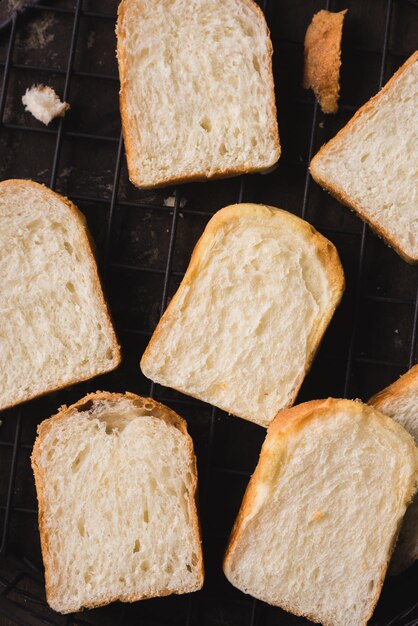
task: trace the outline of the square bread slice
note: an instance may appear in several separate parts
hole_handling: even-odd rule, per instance
[[[380,92],[362,107],[339,133],[321,148],[310,164],[310,171],[314,179],[340,201],[356,211],[405,261],[412,263],[418,262],[418,160],[417,156],[418,134],[418,50],[406,62],[394,75]]]
[[[418,450],[413,439],[399,424],[370,407],[354,401],[329,399],[308,402],[278,414],[268,431],[256,470],[247,488],[230,540],[224,562],[224,574],[235,587],[263,601],[327,626],[365,626],[373,611],[381,590],[388,563],[406,507],[416,490],[418,481]]]
[[[157,187],[174,183],[237,175],[242,173],[266,170],[274,165],[280,157],[280,149],[272,68],[272,46],[263,13],[253,0],[124,0],[119,4],[117,30],[117,52],[121,87],[120,105],[129,176],[132,183],[141,188]]]
[[[196,463],[192,444],[185,421],[173,411],[149,398],[145,399],[130,393],[122,394],[99,392],[89,395],[70,407],[62,407],[61,412],[40,424],[32,456],[32,462],[39,504],[39,525],[45,572],[47,601],[54,610],[67,613],[103,605],[117,600],[129,602],[151,597],[190,592],[200,589],[203,583],[203,565],[200,535],[195,499],[197,482]]]
[[[418,365],[416,365],[388,387],[372,397],[368,402],[383,413],[391,417],[403,426],[414,438],[418,444]],[[418,558],[418,497],[415,498],[408,509],[405,516],[394,553],[390,564],[389,573],[397,574],[413,564]]]
[[[60,388],[85,380],[114,369],[120,363],[120,352],[104,298],[85,218],[71,202],[42,185],[26,180],[10,180],[0,183],[0,289],[1,325],[0,348],[0,410]]]
[[[224,208],[213,216],[196,246],[188,268],[177,292],[156,328],[141,361],[142,372],[157,383],[173,388],[216,406],[239,417],[267,426],[279,410],[292,404],[315,355],[321,339],[341,298],[344,287],[344,275],[335,247],[305,221],[285,211],[262,205],[240,204]]]

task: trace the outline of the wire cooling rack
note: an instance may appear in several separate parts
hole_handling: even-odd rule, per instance
[[[261,3],[272,34],[280,132],[283,151],[277,170],[265,176],[255,175],[152,191],[137,191],[128,181],[118,108],[118,84],[114,34],[117,0],[59,0],[28,9],[26,13],[14,13],[8,29],[0,33],[0,72],[3,78],[0,99],[0,178],[25,177],[40,181],[69,196],[84,212],[97,245],[101,271],[123,351],[124,360],[118,371],[1,413],[0,438],[0,626],[18,625],[180,625],[235,626],[302,625],[308,622],[245,596],[228,584],[221,571],[222,553],[248,479],[256,464],[264,433],[261,428],[146,380],[139,371],[139,359],[156,324],[185,271],[193,247],[212,213],[229,203],[245,201],[261,202],[284,208],[308,220],[338,247],[348,281],[345,295],[297,401],[329,396],[366,398],[394,380],[417,360],[418,274],[372,234],[366,226],[313,183],[306,168],[312,156],[390,76],[418,46],[418,9],[404,0],[321,1],[311,0],[272,0]],[[201,514],[206,568],[205,588],[199,593],[125,605],[117,603],[81,614],[63,617],[51,611],[45,603],[36,513],[36,498],[29,459],[38,423],[64,403],[69,404],[93,389],[128,390],[165,401],[187,419],[198,458]],[[300,88],[303,63],[303,35],[314,12],[322,8],[348,10],[343,38],[342,95],[339,114],[324,117],[311,95]],[[415,565],[399,578],[388,579],[371,622],[373,626],[418,626],[418,570]],[[32,83],[48,83],[72,106],[66,117],[44,127],[22,110],[21,96]]]

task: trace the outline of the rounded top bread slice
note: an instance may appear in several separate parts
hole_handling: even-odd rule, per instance
[[[418,363],[396,381],[383,390],[373,396],[368,403],[395,420],[405,428],[414,438],[418,444]],[[398,574],[414,563],[418,558],[418,499],[416,496],[406,512],[397,544],[390,565],[389,574]]]
[[[230,539],[224,562],[224,571],[230,582],[244,592],[269,603],[327,626],[365,626],[372,614],[380,593],[387,567],[405,510],[418,487],[418,450],[412,437],[395,421],[361,402],[329,398],[305,403],[279,413],[268,430],[257,467],[246,490]]]
[[[153,597],[191,592],[202,588],[204,574],[199,523],[196,506],[197,472],[192,440],[188,434],[186,422],[172,410],[150,398],[144,398],[128,392],[124,394],[99,391],[88,395],[69,407],[63,406],[58,413],[40,424],[31,459],[35,478],[39,509],[39,526],[48,604],[56,611],[67,613],[104,605],[114,601],[132,602]]]
[[[415,155],[418,141],[418,51],[415,51],[379,92],[359,109],[348,123],[327,143],[323,146],[311,161],[310,171],[314,179],[341,202],[356,211],[376,232],[390,246],[408,263],[418,263],[418,160]]]
[[[305,221],[285,211],[262,205],[238,204],[224,208],[213,216],[196,246],[187,270],[179,288],[159,323],[141,360],[141,369],[145,375],[160,384],[174,388],[245,419],[267,426],[280,409],[293,403],[305,375],[310,366],[324,332],[341,298],[344,287],[344,275],[335,246]]]
[[[230,176],[268,169],[279,160],[280,149],[271,59],[272,47],[264,15],[254,0],[124,0],[119,4],[117,30],[117,52],[121,87],[120,106],[130,180],[138,187],[147,188],[189,181]]]
[[[104,298],[85,218],[70,201],[44,186],[28,180],[8,180],[0,183],[0,300],[2,311],[2,338],[0,342],[0,410],[60,388],[85,380],[114,369],[120,363],[120,351]]]

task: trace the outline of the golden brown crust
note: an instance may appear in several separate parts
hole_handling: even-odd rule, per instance
[[[55,196],[60,202],[66,205],[78,226],[80,237],[79,241],[83,247],[88,260],[89,270],[93,281],[94,289],[105,313],[107,324],[107,331],[112,338],[112,347],[116,360],[112,367],[108,369],[98,371],[91,375],[84,377],[76,378],[64,383],[49,388],[42,392],[30,395],[13,403],[0,407],[1,410],[13,407],[22,403],[62,389],[107,372],[114,370],[120,364],[121,358],[120,348],[115,333],[107,304],[104,297],[96,263],[94,252],[94,243],[87,227],[87,223],[85,217],[81,212],[68,198],[57,193],[44,185],[25,179],[11,179],[0,182],[0,193],[9,187],[19,186],[33,189],[35,191],[43,194],[47,202],[51,196]]]
[[[381,98],[393,85],[402,73],[412,64],[418,61],[418,51],[416,51],[397,71],[380,91],[360,108],[351,119],[328,143],[324,144],[312,160],[309,167],[310,172],[315,181],[335,197],[340,202],[357,212],[361,219],[365,222],[391,247],[407,262],[411,264],[418,263],[418,258],[412,257],[402,249],[401,245],[391,233],[377,222],[372,220],[363,207],[341,189],[324,179],[316,168],[316,163],[320,160],[322,153],[336,142],[338,138],[350,132],[351,128],[359,118],[366,114],[378,104]]]
[[[333,301],[327,312],[316,327],[312,350],[308,356],[305,368],[296,384],[290,405],[295,401],[301,385],[312,364],[319,347],[322,338],[342,297],[345,286],[344,274],[337,251],[333,244],[319,233],[306,221],[286,211],[269,206],[245,203],[227,206],[216,213],[207,224],[193,251],[188,267],[178,289],[159,322],[141,359],[141,367],[150,356],[151,348],[158,342],[164,326],[168,323],[174,315],[176,302],[193,282],[198,274],[200,262],[206,258],[219,231],[228,225],[232,220],[251,215],[259,215],[264,212],[271,216],[277,213],[280,217],[288,220],[297,229],[305,233],[310,239],[310,243],[316,247],[318,255],[327,271],[333,294]],[[191,395],[185,389],[175,388],[186,395]],[[223,410],[229,411],[230,409],[219,404],[218,407]],[[246,416],[238,414],[238,417],[252,421]],[[268,423],[262,424],[267,427]]]
[[[273,125],[272,130],[274,136],[275,156],[273,161],[265,166],[259,167],[244,165],[234,168],[221,168],[209,174],[205,171],[198,171],[180,176],[162,176],[158,182],[151,184],[144,184],[141,180],[140,168],[135,164],[134,147],[137,143],[137,137],[131,127],[124,89],[125,84],[128,80],[127,69],[127,54],[123,24],[126,7],[131,2],[139,4],[144,0],[122,0],[118,8],[118,16],[116,28],[117,44],[117,54],[120,82],[121,87],[119,96],[122,126],[129,177],[130,181],[138,188],[145,189],[164,187],[169,185],[218,179],[253,173],[266,171],[276,164],[280,157],[281,153],[274,85],[274,81],[271,61],[273,53],[273,49],[269,31],[264,14],[258,5],[252,0],[237,0],[244,3],[255,12],[255,19],[262,20],[265,27],[268,52],[268,64],[271,120]]]
[[[299,432],[307,422],[319,419],[331,418],[338,411],[344,410],[354,415],[366,414],[381,422],[388,428],[408,438],[411,438],[398,424],[374,408],[354,400],[328,398],[323,400],[313,400],[279,412],[268,429],[266,438],[263,444],[256,469],[247,486],[226,550],[223,563],[223,568],[227,576],[228,563],[239,541],[241,533],[257,502],[257,496],[258,486],[268,480],[279,465],[281,457],[284,456],[287,438],[292,437]],[[381,570],[374,598],[371,602],[369,611],[358,626],[365,626],[372,615],[380,595],[388,565],[395,545],[397,535],[395,534],[392,546],[385,563]],[[315,621],[319,621],[316,615],[299,612],[289,605],[283,603],[277,606],[294,614]],[[324,622],[323,626],[334,626],[333,622]],[[409,495],[410,500],[413,496],[413,490]],[[418,469],[418,452],[416,465]]]
[[[414,388],[418,388],[418,363],[397,380],[387,387],[374,395],[368,400],[368,404],[369,404],[379,409],[389,401],[395,400],[407,393]]]
[[[304,47],[304,69],[303,88],[312,89],[324,113],[337,113],[338,107],[339,91],[340,87],[341,45],[343,22],[346,10],[336,13],[325,10],[321,10],[314,15],[306,33]]]
[[[199,550],[198,556],[199,560],[200,578],[194,590],[202,588],[204,577],[204,568],[201,541],[200,523],[197,511],[197,471],[196,458],[194,452],[193,442],[188,432],[186,421],[171,409],[151,398],[145,398],[129,392],[121,393],[113,393],[101,391],[89,394],[70,406],[63,405],[56,414],[42,422],[37,429],[38,435],[35,442],[31,457],[31,462],[35,480],[38,503],[38,521],[41,544],[41,548],[45,571],[45,580],[46,594],[48,602],[54,594],[51,583],[52,565],[49,556],[49,539],[44,520],[44,515],[46,507],[45,502],[42,470],[38,467],[37,460],[40,453],[40,447],[47,433],[55,422],[66,418],[81,410],[89,410],[82,406],[95,401],[111,401],[128,399],[151,405],[158,413],[157,417],[174,426],[186,437],[190,460],[193,483],[191,491],[190,509],[191,521]],[[134,602],[139,600],[186,592],[181,590],[174,592],[167,590],[154,595],[110,596],[101,602],[87,604],[81,608],[95,608],[106,605],[113,601]]]
[[[368,400],[368,404],[385,413],[385,405],[407,394],[412,390],[418,391],[418,364],[417,364],[390,385],[374,395]],[[395,560],[390,563],[389,575],[398,575],[407,567],[411,565],[417,558],[412,557],[408,564],[401,564]],[[396,541],[394,541],[393,552],[396,546]]]

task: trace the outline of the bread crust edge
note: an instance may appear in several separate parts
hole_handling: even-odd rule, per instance
[[[398,399],[413,388],[418,388],[418,363],[405,373],[387,387],[373,395],[368,401],[368,404],[374,407],[378,410],[384,413],[384,407],[385,403]],[[404,558],[392,560],[388,571],[389,575],[398,575],[411,566],[418,558],[418,554],[409,554],[409,558]],[[394,551],[396,551],[396,545]]]
[[[415,51],[407,60],[393,75],[377,94],[376,94],[361,107],[341,130],[329,141],[323,145],[311,161],[309,166],[309,170],[314,180],[340,202],[356,212],[363,221],[370,226],[375,233],[405,261],[410,264],[418,264],[418,257],[410,256],[403,248],[396,238],[377,222],[370,218],[366,211],[360,204],[350,197],[339,187],[329,182],[317,171],[316,166],[321,157],[328,147],[334,145],[339,138],[349,133],[352,126],[356,123],[357,119],[361,117],[379,103],[380,99],[393,85],[409,66],[418,61],[418,51]]]
[[[347,9],[337,12],[320,9],[313,17],[306,31],[304,43],[304,72],[302,85],[306,90],[311,88],[324,114],[332,114],[337,113],[340,89],[341,47],[342,35],[344,20]],[[322,32],[323,18],[327,23],[333,34],[332,42],[327,43],[327,51],[324,50],[325,46],[318,45],[318,39]]]
[[[373,406],[379,410],[382,405],[386,402],[398,398],[415,386],[418,386],[418,364],[416,364],[405,373],[392,383],[372,396],[367,403]]]
[[[102,391],[98,391],[88,394],[70,406],[62,405],[58,412],[38,425],[37,435],[31,456],[31,464],[34,475],[38,502],[38,522],[42,555],[45,572],[45,585],[48,604],[57,611],[65,614],[107,605],[112,602],[118,601],[131,603],[141,600],[170,595],[176,595],[198,591],[203,586],[204,578],[204,567],[200,523],[198,513],[197,490],[197,466],[194,451],[193,441],[188,432],[186,421],[172,409],[150,398],[145,398],[131,392],[117,393]],[[57,590],[53,590],[51,582],[51,573],[52,567],[48,554],[49,538],[44,522],[45,502],[43,482],[43,474],[37,463],[41,443],[54,422],[67,418],[89,401],[104,401],[115,398],[120,399],[140,400],[145,403],[149,403],[163,413],[156,418],[161,419],[177,428],[186,437],[193,479],[193,486],[191,490],[189,503],[193,530],[198,551],[199,565],[199,579],[195,587],[185,590],[164,590],[160,593],[149,595],[140,594],[123,596],[109,596],[102,601],[87,603],[82,606],[75,606],[62,611],[52,606],[50,602]]]

